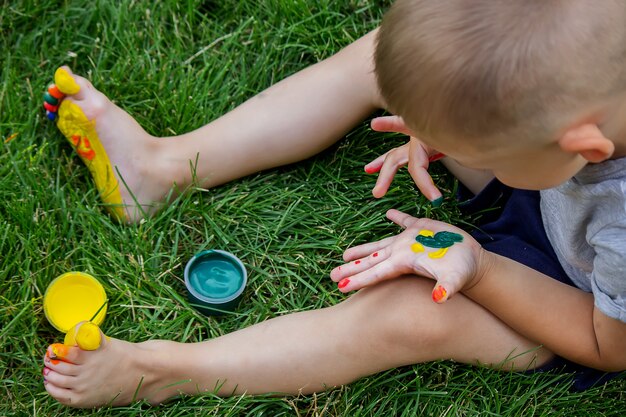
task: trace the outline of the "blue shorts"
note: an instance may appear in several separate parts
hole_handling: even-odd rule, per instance
[[[477,224],[477,228],[470,233],[485,249],[514,260],[568,285],[575,286],[562,268],[545,232],[540,211],[540,192],[513,189],[494,179],[479,194],[474,196],[466,189],[461,186],[459,197],[462,202],[460,207],[464,213],[473,215],[480,214]],[[579,365],[557,356],[548,363],[530,372],[558,370],[562,372],[573,373],[573,389],[578,390],[585,390],[597,384],[602,384],[620,373],[608,373]]]

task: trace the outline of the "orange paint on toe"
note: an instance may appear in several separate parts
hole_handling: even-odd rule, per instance
[[[51,347],[52,353],[54,358],[63,359],[67,357],[69,351],[68,346],[65,345],[60,343],[56,343],[51,345]]]
[[[433,302],[440,303],[447,299],[447,291],[440,285],[433,290],[432,295]]]
[[[48,93],[53,97],[59,100],[63,98],[64,98],[65,95],[63,94],[55,84],[51,84],[48,88]]]

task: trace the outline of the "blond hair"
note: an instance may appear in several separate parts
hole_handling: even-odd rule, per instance
[[[443,134],[467,139],[495,137],[547,139],[591,104],[625,90],[626,48],[626,2],[618,0],[504,0],[398,0],[384,17],[379,31],[375,55],[375,70],[381,93],[393,113],[403,116],[407,124],[419,135],[435,138]]]

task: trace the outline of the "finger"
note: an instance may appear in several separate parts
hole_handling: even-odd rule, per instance
[[[405,134],[411,136],[412,134],[405,124],[403,120],[400,116],[385,116],[372,119],[371,124],[371,128],[376,131],[381,132],[392,132]]]
[[[430,154],[428,159],[429,163],[435,162],[446,157],[446,155],[440,152],[438,152],[431,155]]]
[[[406,228],[410,227],[418,221],[421,220],[417,218],[408,214],[395,209],[391,209],[387,211],[386,216],[387,218],[399,226]]]
[[[333,269],[330,274],[331,279],[335,282],[341,281],[343,278],[354,275],[368,269],[377,264],[387,259],[390,255],[390,251],[383,249],[382,250],[368,253],[368,255],[354,260],[348,263],[339,266]]]
[[[398,170],[408,163],[408,153],[407,144],[393,150],[387,154],[379,173],[375,186],[372,191],[373,197],[380,198],[384,196],[388,190]]]
[[[455,294],[461,290],[462,286],[462,276],[459,274],[451,273],[444,277],[440,277],[434,287],[432,293],[432,300],[437,303],[443,303]]]
[[[391,236],[381,240],[360,245],[348,249],[344,252],[343,257],[344,261],[348,262],[356,260],[377,252],[390,245],[393,240],[396,236]]]
[[[365,165],[364,169],[366,173],[371,174],[379,172],[382,166],[385,159],[391,150],[381,155],[374,160]]]
[[[400,275],[393,262],[383,261],[366,270],[351,276],[346,277],[339,281],[338,286],[339,290],[344,293],[357,290],[396,277]]]
[[[427,151],[419,141],[411,136],[409,144],[409,154],[408,169],[410,174],[418,188],[430,201],[436,201],[443,196],[442,195],[435,185],[430,175],[427,170],[429,166],[429,157]]]
[[[430,201],[434,204],[436,201],[439,202],[443,195],[435,185],[430,175],[427,170],[422,167],[413,167],[409,172],[414,182],[417,186],[421,193]]]

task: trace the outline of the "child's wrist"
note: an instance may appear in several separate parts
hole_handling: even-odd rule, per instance
[[[497,258],[495,254],[484,249],[481,246],[476,257],[477,261],[476,272],[463,288],[463,292],[469,292],[477,288],[483,279],[483,278],[491,274],[497,262]]]

